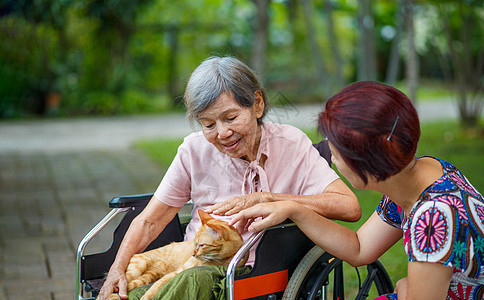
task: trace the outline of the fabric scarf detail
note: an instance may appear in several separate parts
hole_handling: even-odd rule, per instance
[[[260,166],[258,160],[253,160],[255,161],[250,162],[245,172],[244,177],[244,181],[242,187],[242,194],[246,195],[252,193],[261,191],[270,192],[268,182],[267,176],[264,169]],[[255,181],[258,175],[258,185]]]

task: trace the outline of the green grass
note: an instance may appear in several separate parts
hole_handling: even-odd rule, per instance
[[[422,134],[417,152],[418,156],[427,155],[434,156],[449,161],[462,171],[475,187],[480,191],[484,191],[484,176],[481,175],[484,168],[484,138],[482,133],[470,132],[462,132],[456,122],[436,122],[438,123],[422,124]],[[181,143],[183,139],[172,139],[168,140],[158,140],[138,142],[137,146],[144,151],[156,162],[163,168],[167,168],[175,155],[178,147]],[[380,258],[394,283],[399,279],[406,276],[407,266],[407,258],[403,246],[403,241],[400,241]],[[362,217],[360,221],[355,223],[342,223],[346,226],[356,231],[372,213],[375,209],[381,197],[379,193],[373,191],[359,190],[354,190],[361,204],[362,210]],[[317,141],[322,138],[313,130],[307,130],[306,132],[313,141]]]
[[[416,94],[416,102],[425,102],[436,101],[449,98],[456,97],[456,92],[452,88],[452,83],[447,83],[439,81],[425,81],[422,85],[422,83],[417,87]],[[394,86],[409,96],[408,89],[406,82],[402,81],[395,84]]]
[[[143,151],[154,161],[163,169],[167,169],[171,163],[177,152],[179,145],[183,142],[183,138],[175,139],[164,139],[146,140],[142,140],[136,143],[135,146]]]

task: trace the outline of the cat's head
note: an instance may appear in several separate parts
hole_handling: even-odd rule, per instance
[[[197,210],[202,223],[202,225],[195,235],[194,240],[195,245],[194,256],[202,259],[215,261],[233,257],[243,244],[243,239],[237,230],[226,222],[212,217],[207,213],[201,210]]]

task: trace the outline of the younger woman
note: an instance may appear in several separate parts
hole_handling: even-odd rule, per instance
[[[420,135],[418,115],[410,100],[397,89],[376,82],[358,82],[347,87],[328,100],[325,111],[320,114],[319,127],[322,134],[327,137],[332,153],[332,160],[340,172],[355,188],[374,190],[385,194],[376,210],[356,233],[310,210],[296,202],[264,203],[242,211],[230,222],[240,227],[248,227],[249,231],[256,232],[290,218],[320,247],[355,266],[365,265],[374,261],[403,237],[408,258],[408,277],[396,283],[396,294],[380,296],[384,299],[401,299],[484,299],[484,201],[482,196],[458,169],[450,163],[434,157],[414,157]],[[261,221],[252,222],[259,217],[263,217]]]

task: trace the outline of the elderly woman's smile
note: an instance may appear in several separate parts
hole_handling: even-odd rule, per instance
[[[224,146],[227,151],[231,151],[236,149],[237,146],[240,141],[240,139],[232,143],[226,144],[224,144]]]
[[[260,92],[256,92],[254,96],[255,100],[253,107],[244,107],[238,104],[233,95],[227,93],[221,94],[215,102],[199,114],[198,119],[202,126],[204,135],[208,141],[214,145],[219,151],[234,158],[242,158],[251,161],[256,159],[261,136],[261,129],[257,119],[261,116],[264,109],[264,104]]]

